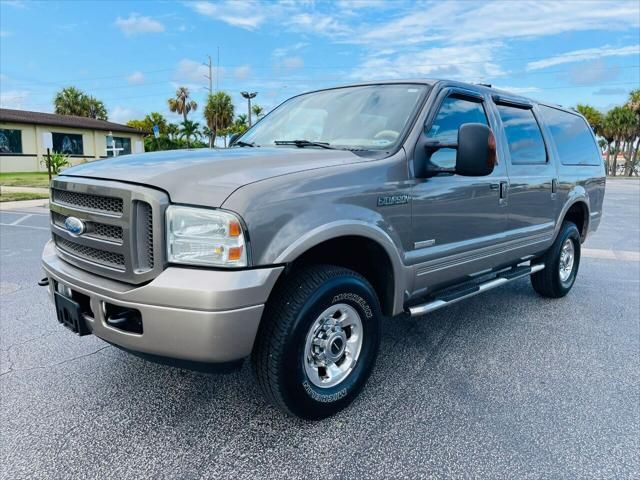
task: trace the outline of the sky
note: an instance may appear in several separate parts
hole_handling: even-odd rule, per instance
[[[0,5],[0,106],[51,113],[54,93],[62,87],[74,85],[106,103],[110,120],[122,123],[156,110],[176,122],[180,118],[168,112],[167,101],[181,84],[188,87],[196,101],[203,107],[208,90],[209,56],[212,62],[212,87],[230,93],[236,106],[236,113],[246,113],[246,101],[241,98],[240,91],[258,91],[255,101],[268,111],[286,99],[304,91],[368,80],[411,78],[439,78],[486,83],[537,99],[569,106],[587,102],[604,111],[625,101],[631,89],[640,87],[640,1],[566,1],[490,0],[485,1],[323,0],[171,1],[45,1],[1,0]],[[192,118],[203,122],[201,107]]]

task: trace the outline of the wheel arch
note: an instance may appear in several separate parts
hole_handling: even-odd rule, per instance
[[[406,279],[397,247],[389,236],[383,231],[366,223],[336,222],[315,228],[300,238],[279,255],[276,263],[286,264],[288,270],[312,263],[321,263],[342,266],[353,270],[361,274],[371,283],[377,294],[384,314],[391,316],[402,312]]]

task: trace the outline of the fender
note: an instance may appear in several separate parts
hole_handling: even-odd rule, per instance
[[[345,220],[340,220],[320,225],[305,233],[278,255],[274,263],[279,264],[290,263],[307,251],[315,246],[332,239],[347,236],[356,236],[368,238],[383,247],[389,258],[393,269],[394,279],[393,293],[394,291],[393,310],[394,315],[401,313],[404,307],[404,293],[407,288],[409,276],[398,253],[398,248],[389,235],[379,227],[363,221]]]
[[[584,232],[585,238],[588,231],[590,220],[590,205],[588,193],[583,187],[578,185],[573,188],[569,193],[557,220],[554,230],[553,237],[554,242],[560,230],[562,223],[562,221],[571,207],[578,203],[582,203],[587,210],[587,214],[585,220]]]

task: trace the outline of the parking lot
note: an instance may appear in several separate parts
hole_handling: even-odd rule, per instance
[[[640,462],[640,183],[635,180],[608,181],[603,222],[599,231],[586,242],[577,283],[567,298],[551,301],[537,297],[526,278],[418,319],[386,319],[381,354],[368,387],[349,409],[328,420],[311,423],[285,417],[262,400],[247,362],[237,374],[207,375],[149,363],[125,353],[92,336],[78,338],[58,324],[45,290],[35,284],[42,276],[38,259],[48,234],[46,209],[36,208],[0,212],[1,235],[0,382],[1,478],[385,478],[463,477],[488,478],[639,478]]]

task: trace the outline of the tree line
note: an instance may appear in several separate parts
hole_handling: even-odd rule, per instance
[[[145,151],[169,150],[184,148],[214,147],[217,136],[224,138],[225,148],[228,135],[244,133],[248,128],[249,119],[247,114],[236,114],[236,109],[229,94],[223,91],[208,94],[203,110],[204,124],[190,119],[189,115],[198,110],[199,105],[191,96],[188,87],[178,87],[174,96],[167,100],[168,111],[182,115],[182,121],[176,124],[168,121],[160,112],[151,112],[142,119],[133,119],[127,122],[128,126],[138,129],[144,134]],[[107,111],[103,102],[72,86],[61,89],[54,97],[54,112],[58,114],[79,116],[104,120],[108,119]],[[251,110],[256,119],[260,119],[264,114],[264,108],[254,103]],[[153,133],[153,126],[158,126],[159,135],[156,139]]]
[[[640,146],[640,88],[630,92],[628,99],[623,105],[617,106],[604,113],[587,104],[578,104],[576,109],[585,117],[599,139],[599,144],[605,157],[606,174],[615,176],[621,173],[630,176],[639,174],[640,164],[639,152]],[[624,164],[618,164],[621,156]]]

